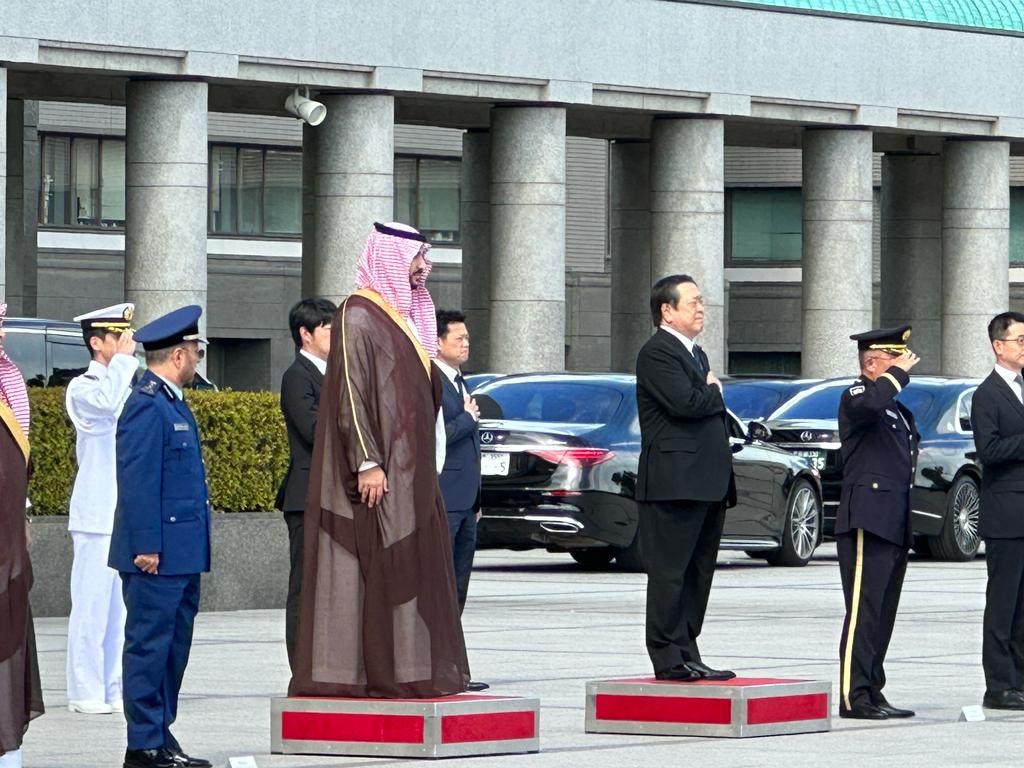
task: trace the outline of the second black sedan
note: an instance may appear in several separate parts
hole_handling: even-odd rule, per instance
[[[979,381],[974,379],[933,376],[912,376],[910,383],[897,398],[912,411],[921,438],[915,479],[911,494],[912,523],[915,536],[915,551],[944,560],[960,561],[974,558],[980,546],[978,531],[980,472],[976,459],[970,420],[971,399]],[[837,414],[841,393],[853,383],[853,379],[833,379],[811,387],[783,404],[764,424],[770,431],[769,441],[809,460],[821,473],[825,513],[825,535],[832,535],[840,494],[841,474]]]
[[[481,387],[474,394],[483,412],[501,416],[479,422],[482,451],[482,515],[478,530],[478,546],[517,549],[543,548],[569,552],[578,562],[590,565],[606,564],[616,557],[625,568],[640,569],[643,558],[634,545],[639,510],[634,498],[640,447],[634,376],[608,374],[525,374],[503,377]],[[806,565],[821,540],[823,516],[818,475],[805,460],[747,435],[740,421],[728,415],[739,504],[728,511],[721,546],[764,556],[772,564],[793,566]]]

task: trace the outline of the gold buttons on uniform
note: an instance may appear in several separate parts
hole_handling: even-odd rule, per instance
[[[872,485],[872,489],[878,489],[878,485],[877,482],[873,482]]]

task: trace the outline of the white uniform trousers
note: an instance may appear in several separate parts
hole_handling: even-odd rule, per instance
[[[0,755],[0,768],[22,768],[22,762],[21,749],[20,749]]]
[[[121,675],[126,611],[123,600],[119,574],[107,566],[111,535],[72,532],[74,555],[71,576],[72,607],[68,628],[67,663],[67,694],[69,701],[87,701],[117,703],[122,701]]]

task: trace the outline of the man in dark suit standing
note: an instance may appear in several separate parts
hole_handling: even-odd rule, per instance
[[[476,545],[476,533],[480,512],[481,459],[478,428],[479,409],[465,386],[461,368],[469,356],[469,336],[464,313],[456,310],[438,310],[437,315],[437,353],[434,362],[442,373],[442,409],[446,438],[445,462],[439,477],[439,483],[446,510],[453,556],[453,562],[460,613],[465,606]],[[481,691],[489,687],[485,682],[468,681],[467,691]]]
[[[874,330],[851,336],[857,342],[861,376],[842,394],[838,411],[838,424],[841,443],[842,491],[835,526],[838,559],[846,609],[840,644],[840,717],[877,720],[912,717],[915,712],[891,706],[882,692],[886,679],[883,666],[894,625],[912,539],[910,489],[913,483],[919,439],[912,412],[895,398],[909,382],[908,372],[920,359],[905,345],[912,328],[904,327]]]
[[[640,551],[648,574],[646,624],[646,643],[657,679],[689,681],[703,679],[726,680],[736,676],[729,670],[715,670],[703,664],[697,644],[707,606],[727,506],[735,505],[735,488],[721,384],[710,368],[707,356],[694,341],[704,325],[704,301],[694,280],[685,274],[661,278],[652,288],[650,307],[656,332],[640,351],[637,361],[637,398],[641,437],[641,449],[636,495],[640,510]]]
[[[286,425],[290,452],[289,466],[277,495],[276,505],[283,513],[289,531],[290,568],[286,610],[286,645],[290,666],[294,669],[294,653],[297,634],[303,553],[303,516],[320,394],[330,347],[331,328],[336,305],[322,297],[300,300],[289,312],[289,328],[296,347],[295,360],[283,375],[280,402]]]
[[[983,706],[995,709],[1024,710],[1024,550],[1024,388],[1021,371],[1024,366],[1024,313],[1006,312],[993,317],[988,326],[989,338],[996,358],[994,369],[978,388],[973,397],[971,417],[975,444],[982,467],[982,482],[980,512],[980,534],[985,542],[988,579],[984,617],[982,659],[986,683]]]

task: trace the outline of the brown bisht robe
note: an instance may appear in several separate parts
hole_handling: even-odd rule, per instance
[[[463,692],[467,674],[446,517],[438,484],[435,454],[435,426],[441,395],[439,374],[403,319],[373,291],[356,291],[340,308],[332,324],[331,352],[321,397],[304,522],[304,561],[296,667],[288,690],[291,696],[426,698]],[[356,475],[364,460],[378,463],[387,476],[388,491],[373,510],[360,502]]]
[[[32,582],[32,574],[27,547],[25,510],[27,481],[28,442],[9,407],[0,400],[0,755],[19,749],[30,720],[43,714],[43,708],[34,632],[28,597]]]

